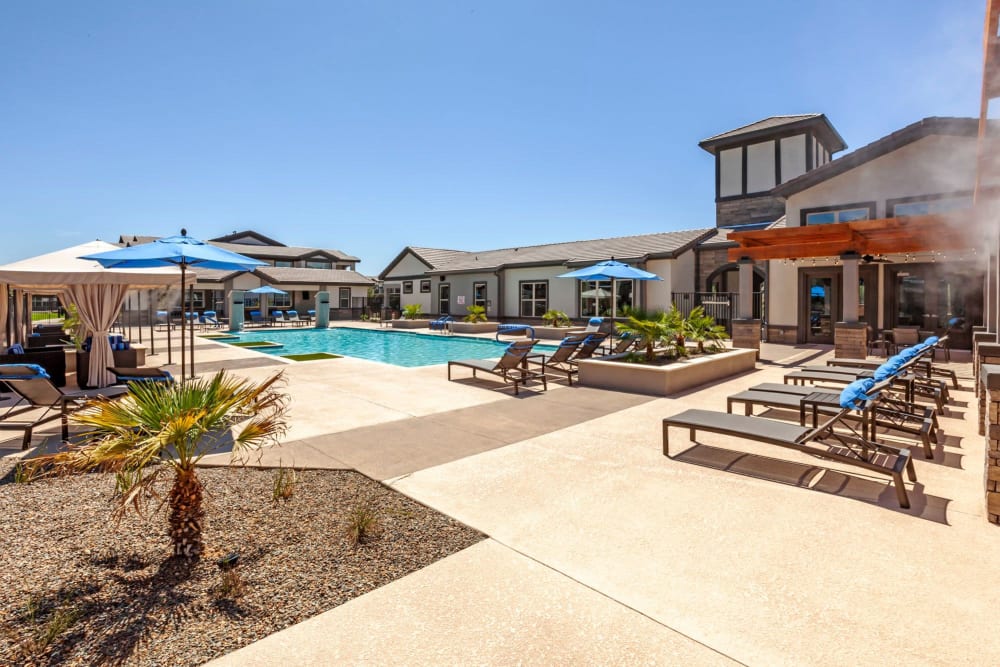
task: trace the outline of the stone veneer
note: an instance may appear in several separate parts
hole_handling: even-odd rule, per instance
[[[775,325],[769,324],[767,328],[767,340],[770,343],[795,344],[798,342],[798,329],[797,325]]]
[[[863,359],[867,357],[867,326],[863,323],[855,323],[837,322],[834,327],[834,358],[856,358]]]
[[[986,452],[985,491],[988,519],[991,523],[1000,524],[1000,365],[983,365],[981,369],[980,406],[986,408],[982,411],[980,423],[986,438]]]
[[[1000,365],[1000,344],[994,343],[979,343],[977,347],[977,353],[974,359],[974,373],[979,403],[979,434],[984,436],[988,406],[988,392],[984,387],[983,368],[987,365]]]
[[[756,355],[759,359],[759,354],[761,338],[761,319],[734,319],[733,325],[732,343],[734,348],[749,349],[756,350]]]
[[[773,221],[785,214],[785,201],[782,197],[766,194],[762,195],[716,202],[716,226],[724,226],[741,224],[760,221]]]

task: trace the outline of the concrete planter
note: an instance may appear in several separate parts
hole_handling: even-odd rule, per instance
[[[398,319],[391,322],[392,328],[401,329],[412,329],[427,328],[431,320],[427,319]]]
[[[453,321],[450,325],[452,332],[460,334],[471,334],[494,333],[497,331],[498,322],[478,322],[474,323],[458,321]]]
[[[579,361],[579,385],[660,396],[669,396],[693,387],[721,380],[755,369],[756,349],[738,349],[716,354],[699,356],[681,360],[662,366],[625,363],[613,360],[623,355]]]
[[[583,327],[563,327],[541,326],[532,326],[538,339],[553,340],[561,340],[567,336],[571,330],[575,329],[579,330]]]

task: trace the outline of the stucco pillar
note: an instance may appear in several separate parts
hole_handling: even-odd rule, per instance
[[[858,313],[859,305],[859,255],[853,252],[842,255],[843,264],[841,298],[842,302],[842,320],[834,324],[834,355],[838,358],[865,358],[867,354],[867,326],[859,321]]]
[[[753,319],[753,271],[754,265],[752,259],[744,257],[739,260],[738,279],[738,287],[737,316],[733,321],[733,329],[732,338],[734,347],[757,350],[758,359],[761,337],[761,319]]]
[[[843,323],[858,323],[859,295],[860,282],[859,277],[859,258],[856,253],[843,256],[842,303]]]
[[[243,329],[244,317],[244,291],[240,290],[233,290],[229,292],[228,306],[227,304],[229,316],[229,332],[238,332]]]
[[[329,291],[318,291],[315,295],[315,328],[320,328],[324,329],[329,327],[330,295]]]

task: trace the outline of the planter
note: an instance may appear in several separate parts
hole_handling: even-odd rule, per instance
[[[579,385],[660,396],[669,396],[693,387],[722,380],[755,369],[756,349],[736,349],[725,352],[684,359],[660,366],[626,363],[611,360],[625,355],[584,360],[579,361]]]
[[[494,322],[478,322],[474,323],[458,321],[448,323],[453,333],[468,334],[495,333],[497,330],[498,323]]]
[[[537,326],[532,325],[537,339],[554,340],[561,340],[567,336],[572,330],[582,330],[583,327],[575,327],[571,326],[567,327]]]
[[[412,329],[427,328],[431,320],[427,319],[398,319],[391,321],[391,327],[398,329]]]

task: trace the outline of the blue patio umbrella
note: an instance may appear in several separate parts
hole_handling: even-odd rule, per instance
[[[262,285],[262,286],[249,290],[247,292],[260,295],[275,295],[279,294],[284,295],[288,294],[288,292],[275,288],[269,285]],[[267,309],[262,309],[266,318],[267,315]]]
[[[185,229],[181,229],[181,235],[162,238],[148,243],[90,255],[82,258],[97,261],[106,268],[149,268],[171,266],[179,266],[181,270],[181,303],[183,308],[186,269],[190,266],[221,270],[250,271],[267,263],[229,251],[188,236]],[[184,329],[186,318],[181,317],[181,378],[185,377]],[[191,378],[194,374],[193,322],[190,326],[191,360]],[[188,309],[193,316],[193,302]]]
[[[557,276],[559,278],[573,278],[586,281],[596,281],[611,280],[612,296],[612,318],[616,317],[616,296],[615,283],[617,279],[630,280],[663,280],[658,275],[617,261],[612,257],[610,261],[605,261]],[[595,296],[595,314],[599,300],[599,296]]]

